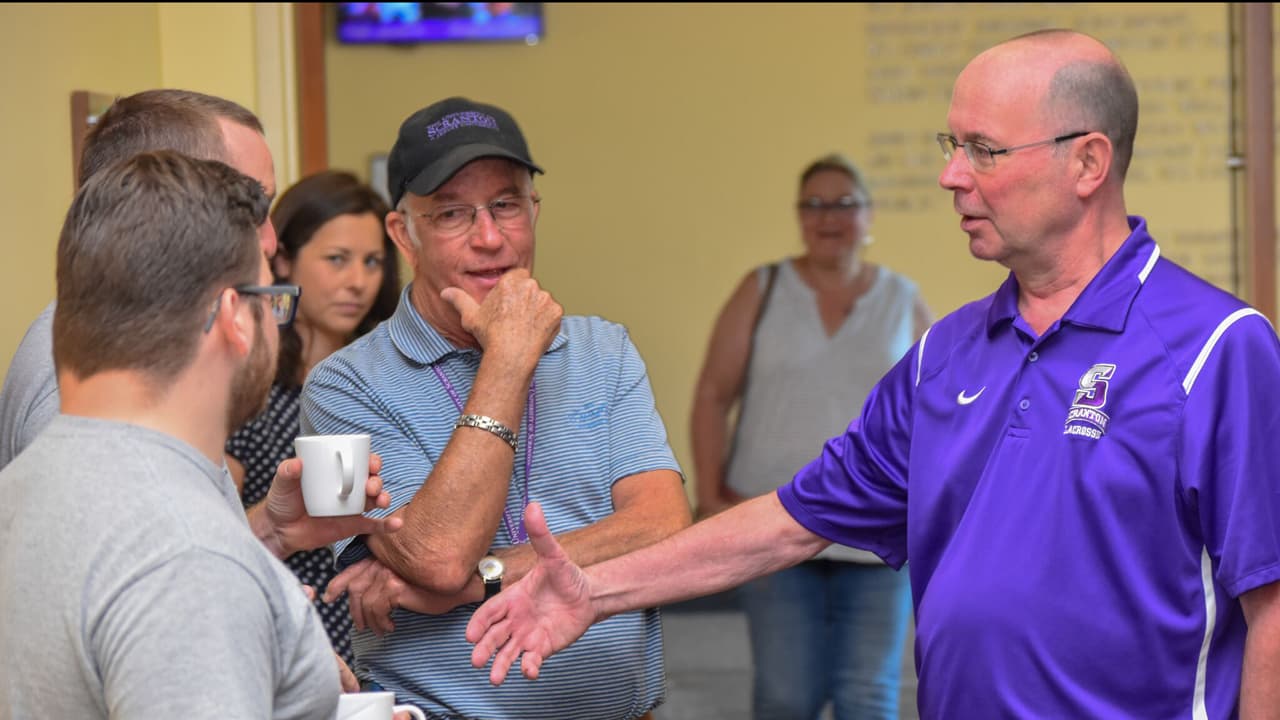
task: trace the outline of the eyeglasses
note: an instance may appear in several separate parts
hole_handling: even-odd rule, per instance
[[[819,198],[814,197],[805,199],[797,203],[797,207],[804,215],[817,217],[829,212],[840,214],[845,213],[851,214],[870,205],[868,201],[852,196],[843,196],[832,202],[826,202]]]
[[[270,298],[270,305],[273,318],[279,327],[286,327],[292,323],[296,315],[298,305],[297,300],[302,290],[296,285],[274,285],[268,286],[246,285],[240,285],[230,288],[241,295],[266,296]],[[216,319],[220,306],[221,293],[219,293],[204,328],[205,334],[210,331]]]
[[[1045,140],[1001,149],[994,149],[980,142],[972,141],[965,143],[959,142],[955,136],[945,133],[938,133],[936,137],[945,159],[949,162],[954,154],[957,147],[963,149],[973,167],[982,170],[989,170],[995,166],[995,156],[1004,155],[1019,150],[1044,145],[1054,144],[1088,135],[1091,131],[1079,131]]]
[[[460,204],[442,206],[429,213],[409,211],[411,215],[425,218],[436,232],[448,236],[456,235],[466,232],[474,225],[479,210],[487,210],[496,224],[504,228],[514,228],[524,226],[530,222],[532,207],[540,202],[540,198],[524,196],[509,196],[496,199],[485,205],[476,206]]]

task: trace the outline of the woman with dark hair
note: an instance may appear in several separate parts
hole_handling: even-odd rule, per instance
[[[389,207],[374,190],[347,172],[326,171],[302,179],[281,195],[270,217],[278,234],[278,251],[271,264],[275,281],[299,285],[302,290],[294,324],[281,330],[277,373],[264,411],[233,434],[226,444],[227,462],[246,508],[264,498],[279,462],[294,456],[293,441],[299,433],[299,399],[305,375],[320,361],[392,315],[399,299],[399,278],[396,251],[382,224]],[[304,584],[314,587],[319,598],[335,572],[329,548],[294,554],[285,561]],[[353,659],[348,638],[351,621],[345,596],[332,604],[315,603],[336,651],[350,664]]]

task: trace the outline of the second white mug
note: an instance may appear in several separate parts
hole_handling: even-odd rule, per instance
[[[362,692],[360,693],[345,693],[339,696],[337,720],[391,720],[394,713],[408,712],[418,720],[426,720],[423,711],[413,705],[394,705],[394,692]]]

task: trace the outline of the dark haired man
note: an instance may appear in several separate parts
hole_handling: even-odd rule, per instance
[[[233,101],[192,91],[157,88],[117,99],[89,132],[83,152],[79,180],[82,184],[102,169],[144,151],[173,150],[191,157],[223,161],[259,183],[269,201],[275,191],[274,166],[261,124],[253,113]],[[18,455],[59,412],[59,388],[54,369],[52,332],[56,303],[51,303],[31,325],[14,355],[0,395],[0,469]],[[382,532],[395,528],[366,517],[310,518],[303,510],[299,485],[300,462],[291,460],[281,464],[267,499],[248,510],[249,523],[258,537],[281,559],[299,550],[319,547],[354,533]],[[257,228],[260,251],[270,257],[276,250],[275,231],[267,218]],[[385,505],[376,477],[366,490]],[[183,277],[163,277],[156,282],[184,282]],[[128,341],[136,340],[130,333],[120,333]]]
[[[143,151],[173,150],[195,158],[221,160],[261,183],[269,199],[275,195],[274,165],[257,116],[236,103],[224,99],[190,91],[163,89],[145,91],[116,100],[91,128],[81,157],[79,185],[103,168]],[[13,459],[59,412],[59,394],[53,367],[51,331],[55,304],[50,304],[34,321],[14,354],[0,394],[0,469]],[[272,226],[267,222],[260,227],[260,248],[269,256],[275,253],[276,240]]]
[[[653,542],[690,523],[690,515],[679,472],[653,399],[643,362],[623,327],[598,318],[563,317],[560,305],[530,276],[540,199],[533,184],[534,164],[516,121],[501,108],[452,97],[416,112],[403,123],[387,164],[394,210],[386,219],[387,230],[415,270],[394,317],[315,367],[303,391],[303,429],[326,433],[368,433],[389,467],[385,479],[394,511],[406,524],[395,536],[356,538],[335,545],[340,565],[357,564],[328,585],[330,597],[351,581],[351,610],[358,628],[396,629],[380,639],[366,629],[352,636],[356,659],[369,680],[424,708],[431,717],[539,720],[625,720],[645,716],[664,696],[661,626],[656,609],[622,614],[600,626],[531,688],[494,688],[468,664],[470,651],[462,632],[477,603],[527,572],[535,558],[523,534],[522,509],[529,498],[540,499],[573,557],[591,563]]]
[[[259,237],[270,204],[259,183],[222,164],[165,152],[140,154],[89,176],[68,212],[58,247],[54,350],[63,411],[0,475],[0,657],[11,659],[0,677],[0,707],[11,717],[332,718],[340,690],[337,665],[322,626],[292,574],[252,535],[222,464],[227,433],[259,410],[274,369],[279,325],[291,321],[297,287],[273,285]]]
[[[1187,718],[1276,717],[1280,698],[1280,449],[1280,341],[1259,312],[1162,257],[1144,218],[1126,214],[1123,184],[1136,133],[1138,101],[1133,81],[1111,50],[1087,35],[1058,29],[1021,36],[979,54],[957,77],[941,145],[946,162],[939,183],[951,193],[973,256],[1005,265],[1011,274],[998,291],[939,320],[873,390],[859,418],[777,492],[743,503],[659,544],[581,571],[563,555],[533,508],[528,529],[541,560],[524,581],[478,611],[468,629],[479,665],[496,652],[490,678],[500,683],[516,659],[528,678],[594,621],[621,611],[709,593],[797,563],[834,541],[871,550],[895,568],[909,562],[917,622],[916,659],[921,717]]]

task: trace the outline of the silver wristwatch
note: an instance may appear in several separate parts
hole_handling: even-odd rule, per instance
[[[487,600],[497,594],[501,589],[504,567],[503,563],[497,556],[487,555],[478,562],[477,570],[484,585],[484,599]]]

